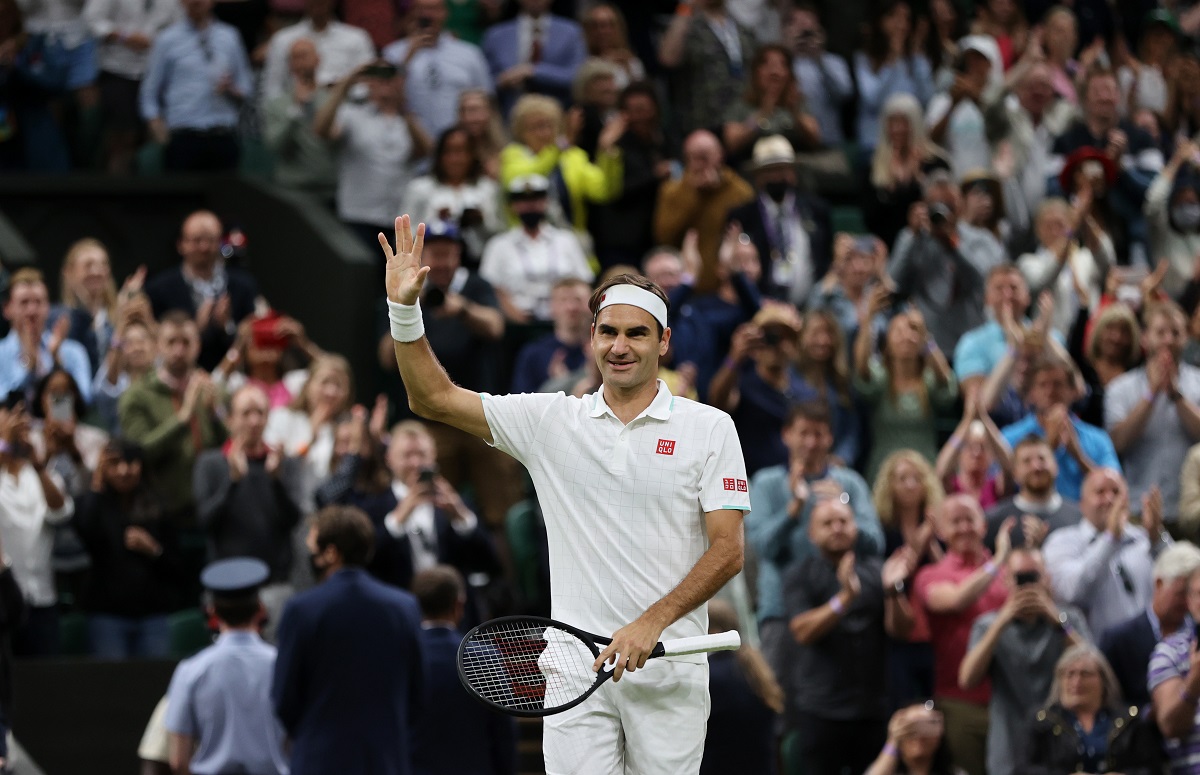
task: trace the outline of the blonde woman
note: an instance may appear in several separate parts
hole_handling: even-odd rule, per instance
[[[643,80],[646,75],[644,66],[632,51],[629,44],[626,23],[623,15],[615,6],[608,3],[599,3],[586,11],[582,19],[583,33],[589,56],[605,60],[616,67],[616,89],[621,90],[631,83]]]
[[[943,558],[943,552],[934,535],[934,524],[931,517],[946,495],[931,465],[921,454],[909,449],[899,449],[884,460],[874,484],[873,501],[883,527],[885,543],[884,555],[889,557],[899,550],[911,552],[916,558],[914,570]],[[931,696],[933,686],[933,654],[927,620],[919,606],[913,605],[914,625],[907,638],[890,640],[888,654],[890,685],[893,706],[899,706],[915,699]],[[912,578],[906,580],[906,593]]]
[[[468,89],[460,94],[458,106],[458,122],[467,132],[471,142],[474,154],[479,160],[485,174],[492,179],[498,179],[500,166],[499,157],[501,151],[509,141],[494,96],[481,89]]]
[[[328,354],[314,360],[310,366],[308,378],[300,392],[290,405],[271,409],[263,438],[269,446],[282,448],[284,455],[303,458],[304,462],[304,475],[299,500],[302,512],[307,513],[313,509],[315,489],[329,476],[334,447],[336,422],[350,407],[354,391],[351,369],[347,360],[339,355]]]
[[[69,337],[83,344],[87,350],[93,369],[97,369],[112,340],[115,327],[118,323],[118,293],[113,279],[108,251],[102,242],[92,238],[84,238],[73,243],[65,255],[61,274],[62,304],[54,311],[52,317],[69,316],[70,322]],[[145,272],[137,274],[138,289]]]
[[[900,312],[889,323],[883,348],[875,354],[876,338],[870,322],[888,306],[891,298],[883,288],[872,294],[870,303],[865,306],[854,350],[854,388],[871,407],[872,449],[866,468],[868,481],[873,481],[884,460],[894,449],[914,449],[927,459],[936,458],[938,448],[934,423],[937,412],[951,407],[959,395],[957,381],[945,357],[933,342],[921,313],[913,307]]]
[[[922,186],[926,174],[935,167],[949,167],[944,151],[931,141],[926,134],[923,110],[915,97],[904,93],[892,95],[884,105],[879,124],[879,135],[871,161],[868,189],[864,207],[864,218],[869,231],[891,246],[899,232],[907,225],[909,208],[923,198]]]
[[[570,212],[563,215],[579,235],[586,235],[587,203],[605,204],[621,194],[623,180],[623,168],[620,151],[615,145],[625,131],[622,119],[611,120],[600,133],[597,142],[596,163],[590,161],[586,152],[575,144],[584,118],[581,110],[573,109],[565,118],[559,103],[552,98],[540,95],[525,95],[518,100],[510,114],[510,128],[513,139],[500,153],[500,187],[506,191],[515,178],[530,175],[540,175],[565,185]],[[551,202],[563,199],[560,193],[551,197]],[[510,223],[517,221],[510,215]]]
[[[804,315],[799,341],[799,351],[795,367],[809,395],[823,399],[831,408],[835,441],[832,455],[847,466],[854,466],[861,452],[861,426],[856,409],[853,404],[845,335],[836,317],[829,310],[811,310]]]
[[[1139,709],[1122,703],[1117,679],[1105,656],[1093,645],[1081,643],[1067,649],[1058,661],[1046,706],[1035,713],[1018,772],[1040,775],[1065,775],[1078,772],[1110,773],[1119,772],[1128,775],[1146,775],[1161,772],[1161,745],[1153,721],[1139,717]]]
[[[1088,324],[1081,321],[1075,325],[1069,343],[1070,356],[1079,366],[1083,381],[1087,388],[1087,397],[1081,406],[1076,406],[1076,412],[1085,422],[1104,427],[1103,403],[1107,385],[1118,377],[1137,366],[1142,359],[1141,328],[1137,317],[1131,308],[1123,302],[1115,302],[1102,307],[1100,313]]]

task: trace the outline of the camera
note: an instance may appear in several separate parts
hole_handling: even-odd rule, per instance
[[[398,70],[394,65],[386,63],[376,63],[365,68],[362,72],[363,76],[371,78],[378,78],[389,79],[397,76]]]
[[[779,345],[782,341],[782,337],[780,332],[777,328],[771,327],[763,329],[763,342],[768,346],[774,347]]]
[[[426,30],[432,27],[433,22],[430,18],[422,16],[416,18],[416,25],[419,30]]]
[[[418,474],[418,483],[426,485],[432,485],[437,475],[437,469],[434,467],[425,467],[420,470]]]
[[[950,220],[952,213],[949,207],[941,203],[937,203],[929,206],[929,216],[930,224],[935,227],[940,227],[946,225]]]
[[[1035,570],[1033,571],[1020,571],[1014,574],[1014,581],[1017,586],[1022,586],[1035,584],[1039,581],[1041,577],[1039,572]]]

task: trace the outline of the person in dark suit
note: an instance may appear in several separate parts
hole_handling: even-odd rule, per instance
[[[159,320],[167,311],[182,310],[196,320],[201,332],[201,350],[198,365],[210,372],[224,357],[234,342],[237,324],[253,312],[258,292],[256,283],[252,276],[241,270],[225,266],[220,250],[223,227],[216,215],[209,211],[199,210],[184,219],[177,247],[183,262],[178,266],[158,273],[146,285],[154,316]]]
[[[1150,608],[1132,618],[1105,631],[1100,638],[1099,647],[1113,669],[1121,688],[1122,696],[1128,704],[1141,707],[1149,703],[1151,698],[1147,688],[1147,671],[1152,652],[1159,641],[1182,628],[1190,626],[1187,592],[1190,577],[1200,571],[1200,549],[1190,543],[1180,542],[1164,550],[1154,564],[1154,590]]]
[[[588,54],[580,26],[573,21],[549,14],[551,0],[520,0],[520,12],[516,18],[489,28],[483,37],[482,48],[493,78],[503,111],[506,115],[520,96],[526,93],[536,93],[554,97],[565,105],[570,104],[570,89],[577,70]]]
[[[781,135],[770,135],[755,142],[749,167],[757,193],[751,201],[730,210],[728,221],[739,223],[758,250],[763,269],[761,284],[764,294],[804,306],[811,288],[829,271],[832,259],[832,230],[828,205],[818,198],[798,189],[795,153],[790,142]]]
[[[278,652],[271,695],[275,710],[291,742],[291,775],[323,775],[333,772],[409,775],[413,774],[411,733],[422,706],[425,670],[420,630],[420,611],[413,595],[373,580],[364,568],[373,551],[375,530],[366,515],[354,507],[330,506],[316,513],[306,540],[314,575],[322,583],[292,598],[284,610],[278,630]]]
[[[466,586],[461,575],[452,567],[439,565],[419,572],[413,580],[413,591],[419,602],[423,618],[421,636],[427,661],[428,703],[423,709],[414,734],[413,761],[415,775],[514,775],[516,768],[516,731],[513,719],[488,709],[469,695],[460,682],[457,669],[457,652],[464,635],[459,629],[466,602]]]

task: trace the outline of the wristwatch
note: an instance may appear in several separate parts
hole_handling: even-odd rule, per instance
[[[905,582],[903,580],[899,580],[886,590],[886,594],[889,596],[900,596],[905,594],[906,588]]]

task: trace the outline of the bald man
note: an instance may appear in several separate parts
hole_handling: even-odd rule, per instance
[[[667,181],[660,187],[654,221],[654,236],[657,243],[679,247],[689,229],[697,229],[701,266],[696,285],[698,293],[714,292],[719,284],[716,270],[718,249],[722,239],[729,211],[753,198],[754,193],[751,185],[723,163],[724,151],[716,136],[705,130],[698,130],[687,136],[683,150],[684,171],[681,178]]]
[[[200,210],[188,215],[182,226],[177,248],[182,260],[179,266],[158,273],[146,286],[156,319],[160,319],[167,311],[182,310],[195,319],[200,330],[201,342],[199,365],[206,370],[212,370],[222,359],[233,343],[238,323],[252,313],[258,292],[256,282],[248,273],[226,266],[220,251],[224,231],[221,222],[212,211]]]
[[[1073,526],[1062,528],[1050,534],[1043,547],[1046,564],[1051,569],[1052,591],[1061,604],[1077,606],[1086,615],[1091,632],[1100,633],[1135,616],[1150,604],[1154,590],[1154,562],[1160,552],[1173,542],[1162,526],[1162,496],[1155,490],[1141,498],[1142,525],[1131,524],[1128,488],[1120,473],[1110,468],[1098,468],[1084,480],[1080,504],[1083,519]]]

